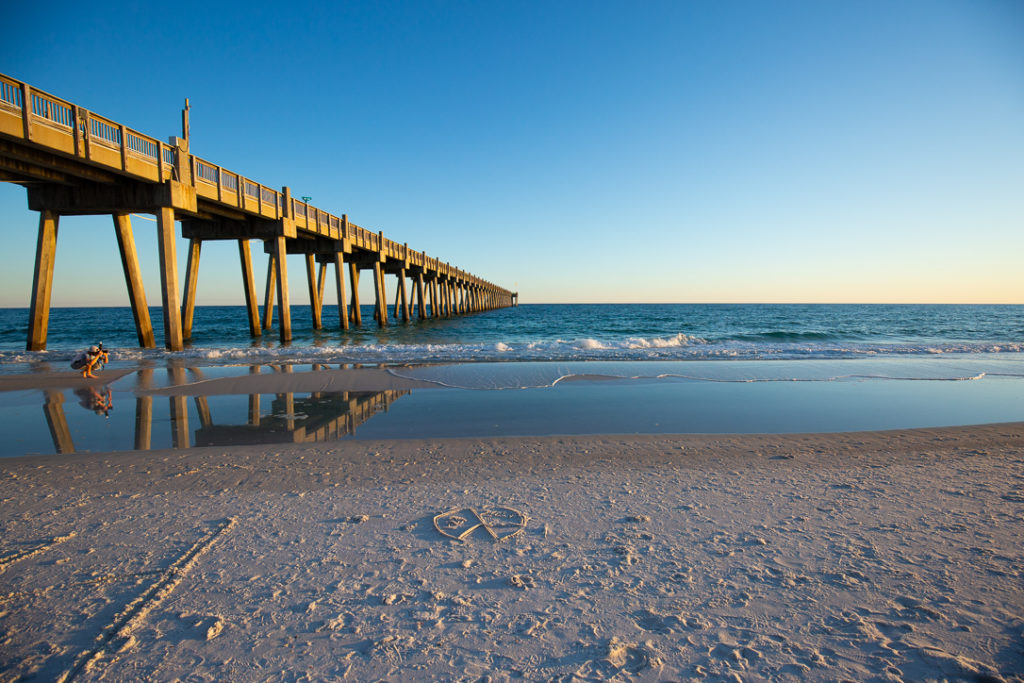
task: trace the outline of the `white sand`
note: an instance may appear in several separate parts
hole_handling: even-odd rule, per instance
[[[844,435],[764,436],[601,437],[332,443],[307,447],[207,449],[0,459],[0,679],[102,681],[493,680],[1024,680],[1024,423],[978,427]],[[529,518],[522,533],[497,543],[481,528],[460,543],[435,530],[433,516],[453,508],[473,508],[485,518],[493,505],[519,510]],[[456,535],[464,528],[444,517],[439,524]]]

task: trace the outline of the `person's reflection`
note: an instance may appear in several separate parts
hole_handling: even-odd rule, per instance
[[[74,392],[79,399],[79,405],[104,417],[109,418],[109,413],[113,408],[111,391],[109,387],[105,386],[99,390],[92,386],[76,389]]]

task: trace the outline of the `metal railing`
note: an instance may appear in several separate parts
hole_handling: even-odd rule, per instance
[[[90,116],[90,132],[92,138],[107,142],[115,146],[120,147],[121,143],[121,132],[118,127],[107,122]]]
[[[71,106],[48,97],[37,94],[32,92],[32,110],[35,115],[62,126],[69,128],[74,127],[74,118]]]
[[[195,160],[195,174],[197,178],[201,179],[214,184],[218,184],[220,175],[218,168],[207,163],[193,156]]]
[[[141,155],[154,159],[158,159],[159,144],[149,139],[142,137],[131,131],[126,131],[127,142],[129,149]]]
[[[260,186],[261,192],[260,196],[263,203],[273,205],[281,208],[279,200],[279,193],[269,188]]]
[[[19,86],[4,80],[0,80],[0,102],[8,104],[18,109],[22,109],[22,93]]]

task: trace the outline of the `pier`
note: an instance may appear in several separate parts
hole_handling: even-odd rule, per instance
[[[278,331],[282,343],[292,339],[286,256],[298,254],[304,259],[314,329],[323,328],[323,300],[331,265],[338,303],[338,328],[362,324],[358,284],[363,270],[373,277],[375,323],[385,327],[389,321],[386,275],[395,276],[393,316],[402,321],[476,313],[518,304],[518,294],[351,222],[346,214],[337,216],[292,196],[288,186],[277,190],[190,153],[188,104],[182,114],[182,137],[173,137],[166,143],[0,73],[0,180],[26,186],[29,208],[40,213],[30,309],[27,350],[45,350],[59,217],[73,215],[111,215],[140,346],[151,349],[155,344],[130,217],[139,213],[155,215],[158,235],[160,283],[165,345],[172,351],[181,350],[191,335],[199,262],[204,240],[235,240],[238,244],[242,287],[250,333],[255,337],[272,328],[275,306],[278,311]],[[268,262],[262,316],[259,312],[250,241],[260,240]],[[189,249],[183,288],[178,285],[176,222]]]

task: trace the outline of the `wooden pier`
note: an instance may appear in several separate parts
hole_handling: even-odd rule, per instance
[[[148,348],[156,346],[129,216],[136,212],[156,215],[165,347],[180,351],[191,333],[199,262],[204,240],[234,240],[238,242],[243,292],[250,332],[254,337],[271,328],[276,303],[280,340],[287,343],[292,338],[286,255],[303,255],[315,330],[323,326],[323,302],[329,267],[333,265],[340,329],[362,324],[359,296],[360,272],[371,271],[374,287],[374,320],[383,327],[389,322],[386,275],[396,276],[394,317],[403,321],[475,313],[518,304],[517,294],[348,221],[347,215],[336,216],[291,196],[288,186],[279,191],[191,154],[188,142],[188,107],[183,112],[183,138],[172,137],[168,144],[0,73],[0,180],[25,185],[30,209],[40,212],[27,346],[30,351],[46,348],[55,251],[61,215],[111,215],[140,346]],[[250,240],[260,240],[269,259],[262,318],[258,309]],[[183,291],[178,284],[176,225],[178,221],[189,248]]]

